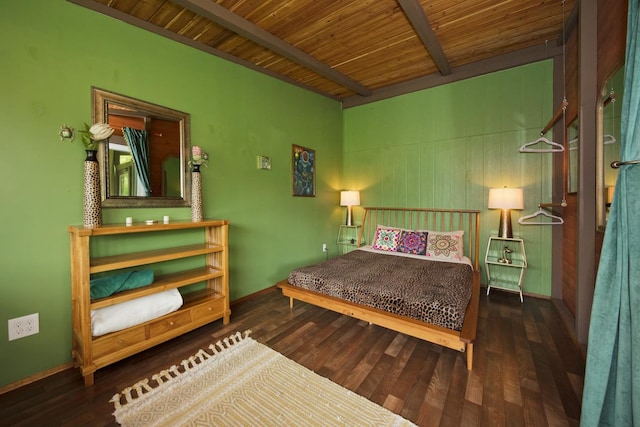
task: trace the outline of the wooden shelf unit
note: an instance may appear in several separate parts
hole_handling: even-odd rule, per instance
[[[211,322],[222,318],[225,325],[230,321],[228,265],[228,220],[205,220],[200,222],[174,221],[167,223],[120,225],[106,225],[95,228],[85,228],[81,226],[69,226],[71,249],[72,316],[73,339],[72,355],[75,367],[80,368],[86,387],[93,384],[96,370]],[[91,310],[100,308],[175,288],[180,288],[198,283],[205,283],[204,289],[183,293],[184,304],[179,310],[130,328],[97,337],[91,336]],[[141,288],[117,293],[108,297],[90,300],[90,280],[92,274],[107,272],[196,256],[204,256],[206,264],[197,268],[156,276],[152,284]],[[102,256],[91,253],[91,240],[102,237],[124,234],[133,239],[141,233],[156,233],[200,228],[204,230],[204,242],[200,244],[164,248]]]

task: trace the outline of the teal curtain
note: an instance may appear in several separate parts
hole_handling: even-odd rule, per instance
[[[125,139],[131,150],[134,160],[135,167],[139,181],[143,187],[145,192],[145,196],[151,196],[150,177],[150,163],[148,141],[148,132],[144,130],[140,130],[127,127],[123,127],[123,132]]]
[[[595,289],[590,325],[581,419],[581,426],[640,426],[640,196],[640,164],[628,164],[620,168],[613,200],[606,229]],[[621,161],[632,161],[640,159],[640,69],[638,0],[629,0],[624,92],[621,123]]]

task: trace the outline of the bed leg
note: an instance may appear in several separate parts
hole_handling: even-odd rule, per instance
[[[473,343],[468,343],[466,347],[467,359],[467,367],[468,371],[471,371],[473,366]]]
[[[293,309],[294,301],[293,297],[290,297],[290,309]]]

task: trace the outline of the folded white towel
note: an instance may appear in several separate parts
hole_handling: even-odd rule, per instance
[[[91,310],[92,330],[92,336],[99,336],[140,324],[177,310],[182,306],[183,302],[181,295],[176,288],[166,291],[142,297],[94,310]]]

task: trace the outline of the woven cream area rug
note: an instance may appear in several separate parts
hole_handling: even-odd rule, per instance
[[[123,390],[111,399],[115,407],[114,418],[124,426],[414,426],[409,421],[313,372],[250,338],[248,331],[243,334],[237,333],[209,347],[209,352],[201,349],[197,354],[182,362],[180,367],[174,366]]]

